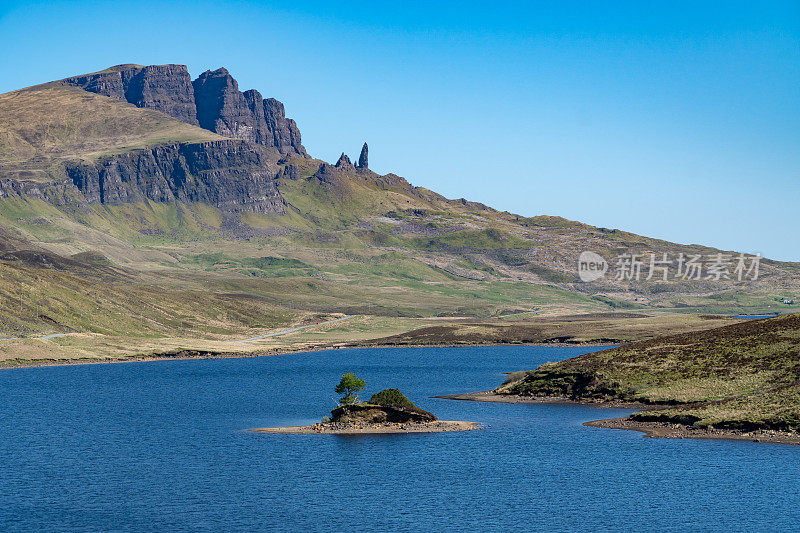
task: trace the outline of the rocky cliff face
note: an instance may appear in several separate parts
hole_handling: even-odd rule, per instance
[[[163,112],[177,119],[198,126],[193,86],[186,67],[182,65],[156,65],[143,67],[138,65],[121,65],[101,72],[62,80],[63,83],[80,87],[87,91],[126,101],[139,107],[152,109]]]
[[[273,148],[282,154],[296,154],[304,157],[308,156],[302,144],[299,130],[294,120],[286,118],[283,103],[271,98],[265,100],[258,91],[252,90],[240,92],[236,81],[225,68],[204,72],[193,83],[184,65],[156,65],[152,66],[120,65],[101,72],[64,79],[61,83],[80,87],[87,91],[126,101],[139,107],[158,110],[186,123],[197,125],[221,135]]]
[[[58,188],[39,189],[33,184],[20,182],[0,184],[0,195],[29,195],[47,197],[49,201],[60,204],[72,197],[80,197],[79,203],[119,204],[147,200],[161,202],[204,202],[228,211],[285,212],[285,203],[276,187],[277,178],[295,180],[300,178],[300,168],[288,163],[293,156],[309,157],[302,145],[300,133],[295,122],[286,117],[283,104],[272,98],[265,98],[256,90],[240,91],[237,82],[225,68],[205,72],[192,82],[186,67],[182,65],[145,66],[124,64],[91,74],[63,79],[60,83],[79,87],[87,91],[126,101],[138,107],[157,110],[179,120],[214,132],[233,140],[188,144],[169,144],[103,158],[93,163],[71,163],[66,166],[67,180]],[[368,169],[368,145],[364,143],[356,166],[344,153],[334,166],[324,162],[313,176],[342,197],[347,196],[352,178],[371,181],[383,188],[400,187],[411,190],[406,181],[380,177]]]
[[[294,121],[286,118],[283,104],[275,99],[263,99],[261,94],[255,90],[240,92],[236,81],[225,68],[212,71],[206,71],[193,82],[197,111],[197,117],[201,127],[222,135],[276,148],[282,154],[294,152],[303,156],[307,155],[301,143],[300,133]]]
[[[62,206],[80,204],[83,200],[76,197],[76,189],[72,180],[68,179],[45,183],[35,181],[12,179],[0,179],[0,200],[13,197],[25,197],[41,199],[55,206]]]
[[[66,167],[67,174],[89,203],[103,203],[115,205],[148,199],[157,202],[203,202],[230,212],[246,211],[285,213],[285,203],[275,185],[277,166],[257,147],[241,141],[231,140],[201,143],[165,145],[104,158],[92,164],[76,164]]]

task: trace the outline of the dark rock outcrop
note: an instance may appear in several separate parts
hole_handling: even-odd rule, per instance
[[[352,163],[348,156],[343,152],[340,157],[337,161],[335,165],[336,169],[352,170],[355,168]]]
[[[103,158],[92,164],[74,163],[66,166],[68,190],[50,187],[45,191],[37,189],[36,185],[19,182],[0,184],[0,196],[12,194],[40,196],[57,205],[68,202],[119,204],[147,199],[160,202],[205,202],[228,211],[284,212],[285,203],[276,187],[276,179],[300,180],[301,168],[290,163],[294,157],[309,157],[302,145],[300,133],[295,122],[286,117],[283,104],[272,98],[264,99],[257,90],[240,91],[237,82],[225,68],[204,72],[193,82],[184,65],[161,65],[147,66],[124,64],[96,73],[64,79],[60,83],[79,87],[91,92],[126,101],[139,107],[157,110],[184,122],[193,124],[243,143],[212,142],[189,144],[170,144]],[[365,141],[356,166],[344,152],[334,166],[324,162],[311,177],[323,183],[337,196],[343,198],[351,192],[353,180],[369,183],[383,189],[413,190],[406,181],[394,175],[380,176],[368,169],[368,146]]]
[[[297,180],[301,178],[301,169],[296,165],[291,164],[287,164],[280,173],[278,177],[280,178],[292,180]]]
[[[396,423],[419,423],[436,421],[437,417],[431,413],[418,408],[410,408],[386,405],[360,404],[353,405],[343,405],[338,407],[331,411],[331,422],[336,423],[350,423],[354,422],[373,423],[391,422]]]
[[[201,74],[193,83],[196,101],[198,121],[202,127],[228,137],[238,138],[256,143],[263,144],[258,124],[263,122],[263,105],[260,98],[256,98],[256,91],[248,91],[248,97],[239,91],[237,82],[223,67],[214,71],[207,71]]]
[[[0,200],[11,197],[22,197],[37,198],[56,206],[79,205],[83,204],[85,207],[85,202],[80,196],[71,179],[65,179],[53,182],[45,182],[11,179],[0,179]]]
[[[103,158],[92,164],[75,164],[67,166],[67,174],[89,203],[118,204],[142,201],[146,199],[158,202],[203,202],[227,211],[275,212],[285,213],[285,203],[275,185],[276,167],[259,148],[239,140],[164,145]]]
[[[292,119],[286,118],[284,106],[281,102],[273,98],[267,98],[263,102],[266,123],[273,136],[273,145],[284,153],[290,152],[288,146],[301,156],[308,157],[307,153],[301,143],[301,138],[300,133],[295,121]]]
[[[315,173],[308,178],[310,180],[317,180],[334,195],[339,198],[345,198],[350,196],[353,190],[353,186],[359,178],[356,173],[356,170],[347,155],[342,154],[335,165],[323,162],[319,167]]]
[[[448,200],[449,203],[454,204],[460,204],[472,210],[476,210],[485,211],[489,210],[490,208],[484,204],[479,202],[469,201],[463,198],[452,200]]]
[[[366,142],[363,145],[359,158],[357,166],[360,169],[368,169],[368,146]]]
[[[196,111],[192,83],[186,67],[182,65],[155,65],[146,67],[129,79],[126,91],[126,100],[138,107],[151,108],[165,113],[181,121],[197,125]]]
[[[185,65],[161,65],[145,66],[127,64],[113,67],[101,72],[64,79],[61,83],[76,86],[91,92],[126,101],[137,106],[163,112],[181,121],[204,128],[224,136],[274,148],[281,154],[292,154],[309,157],[302,145],[299,129],[293,120],[286,118],[283,104],[273,98],[264,99],[257,90],[240,92],[236,81],[225,68],[205,72],[192,82]]]
[[[193,82],[195,93],[198,120],[201,126],[222,135],[276,148],[282,154],[293,152],[303,156],[307,155],[302,145],[299,131],[294,121],[286,118],[283,104],[275,99],[263,99],[261,94],[255,90],[240,92],[236,81],[224,67],[213,71],[206,71]]]
[[[344,172],[340,171],[340,167],[335,166],[327,163],[322,163],[316,172],[311,177],[311,179],[316,179],[325,184],[337,186],[346,186],[347,177]]]
[[[138,65],[120,65],[98,73],[75,77],[62,80],[63,83],[80,87],[87,91],[126,101],[139,107],[157,110],[189,124],[198,125],[193,85],[185,65],[156,65],[143,67]]]

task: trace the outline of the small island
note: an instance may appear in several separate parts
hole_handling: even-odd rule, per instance
[[[265,433],[302,434],[338,434],[342,435],[423,433],[473,430],[482,427],[479,423],[463,421],[441,421],[433,414],[419,408],[396,388],[385,389],[372,395],[369,401],[361,403],[356,393],[366,389],[365,381],[352,373],[343,374],[340,382],[334,389],[338,394],[342,394],[338,406],[331,411],[330,417],[325,417],[320,423],[304,426],[261,428],[250,431]]]

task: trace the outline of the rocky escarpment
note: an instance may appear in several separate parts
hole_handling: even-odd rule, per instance
[[[12,197],[23,197],[36,198],[47,202],[56,206],[62,206],[79,203],[82,203],[82,199],[78,198],[77,191],[73,183],[70,179],[63,179],[58,181],[45,183],[31,180],[0,179],[0,200]]]
[[[276,147],[280,153],[294,153],[306,155],[296,123],[291,119],[286,118],[283,104],[273,98],[266,99],[256,90],[240,92],[236,81],[224,67],[213,71],[206,71],[193,82],[197,109],[197,117],[201,127],[227,137],[242,139],[262,145]]]
[[[243,211],[284,213],[285,203],[274,183],[278,168],[258,147],[239,140],[164,145],[103,158],[94,163],[79,163],[68,165],[66,169],[67,174],[89,203],[118,204],[149,200],[160,202],[203,202],[233,212]]]
[[[68,78],[61,82],[79,87],[87,91],[126,101],[139,107],[157,110],[189,124],[198,125],[193,85],[186,66],[169,64],[148,66],[130,65],[120,65],[101,72]]]
[[[192,82],[186,67],[182,65],[163,65],[143,66],[127,64],[116,66],[101,72],[64,79],[60,83],[79,87],[87,91],[126,101],[139,107],[157,110],[189,124],[197,125],[224,136],[274,148],[281,154],[293,154],[309,157],[302,145],[299,129],[292,119],[286,118],[283,104],[273,98],[264,99],[257,90],[240,92],[236,81],[225,68],[205,72]]]
[[[41,124],[42,134],[32,135],[26,128],[12,130],[13,138],[22,148],[7,157],[1,183],[0,196],[33,196],[55,204],[119,204],[150,200],[158,202],[186,201],[207,203],[228,211],[284,212],[285,203],[277,188],[279,180],[313,179],[340,198],[357,196],[359,184],[428,197],[433,194],[413,188],[404,179],[391,174],[380,176],[369,169],[368,146],[364,142],[356,164],[344,153],[334,165],[323,163],[308,178],[309,161],[300,162],[298,157],[307,158],[296,123],[286,117],[283,104],[254,90],[241,92],[236,81],[225,68],[204,72],[193,82],[185,65],[144,65],[124,64],[91,74],[76,76],[40,86],[34,97],[48,105],[38,107],[50,115],[59,115],[60,105],[71,106],[64,117],[79,116],[84,112],[95,120],[78,133],[63,119]],[[60,152],[55,152],[44,142],[27,146],[26,139],[43,139],[63,129],[68,138]],[[238,143],[221,143],[218,136],[169,120],[167,116],[209,130]],[[159,113],[141,112],[128,105],[119,105],[108,97]],[[8,116],[20,116],[13,96],[6,99],[13,112]],[[36,114],[30,114],[18,123],[37,123]],[[104,98],[75,91],[73,86]],[[29,165],[39,174],[26,170]]]

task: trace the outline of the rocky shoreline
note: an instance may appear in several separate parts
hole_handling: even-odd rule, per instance
[[[800,445],[800,433],[771,430],[760,430],[748,431],[708,428],[696,428],[682,424],[663,422],[639,421],[624,418],[622,419],[609,419],[586,422],[584,426],[612,429],[631,430],[645,433],[645,437],[656,438],[689,439],[713,439],[744,440],[762,443],[774,443],[796,445]]]
[[[498,394],[492,391],[480,391],[480,392],[435,396],[436,398],[467,401],[474,401],[492,403],[517,403],[538,404],[561,405],[579,405],[590,406],[598,408],[619,409],[644,409],[647,405],[636,402],[608,401],[579,401],[564,397],[548,396],[523,396],[502,394]]]
[[[390,422],[374,423],[325,423],[321,422],[314,425],[264,428],[251,429],[247,431],[261,433],[294,434],[324,434],[347,435],[392,434],[421,433],[464,431],[479,429],[483,427],[480,423],[463,421],[449,421],[437,420],[429,422],[419,422],[397,423]]]

